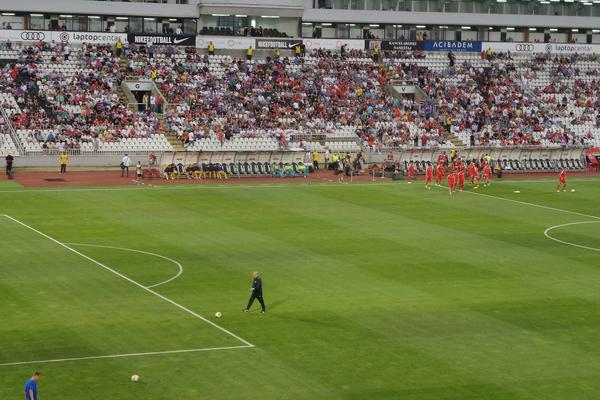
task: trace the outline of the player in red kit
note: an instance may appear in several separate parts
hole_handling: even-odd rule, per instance
[[[425,185],[427,189],[431,189],[432,179],[433,181],[433,166],[430,164],[428,164],[426,168],[425,175]]]
[[[469,165],[468,170],[468,174],[470,186],[474,184],[474,178],[476,166],[475,165],[475,161],[473,160]]]
[[[557,186],[557,192],[560,192],[562,186],[562,191],[565,192],[566,192],[566,187],[567,183],[566,179],[567,171],[566,169],[562,169],[559,174],[559,182]]]
[[[436,186],[440,186],[443,178],[444,172],[444,168],[443,164],[438,162],[436,169]]]
[[[473,176],[472,180],[474,185],[474,189],[478,189],[478,182],[480,177],[479,175],[479,171],[478,167],[474,164],[473,163],[474,167],[473,172]]]
[[[461,162],[460,158],[457,158],[453,160],[452,164],[454,169],[458,169],[461,163]]]
[[[483,172],[484,187],[488,187],[490,185],[490,181],[492,173],[492,170],[489,164],[487,163],[484,165]]]
[[[409,164],[408,167],[408,183],[411,184],[414,179],[415,173],[415,166],[412,160]]]
[[[464,189],[465,180],[466,166],[460,159],[457,165],[458,175],[458,186],[460,192]]]
[[[447,176],[449,193],[451,196],[452,194],[455,190],[457,184],[458,176],[456,172],[452,172]]]

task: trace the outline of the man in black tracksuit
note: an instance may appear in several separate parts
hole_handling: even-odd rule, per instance
[[[256,299],[258,300],[262,308],[261,313],[265,313],[266,310],[263,298],[262,285],[262,280],[260,277],[258,272],[253,272],[253,282],[251,290],[251,295],[247,306],[244,310],[244,312],[248,312],[254,301]]]
[[[13,166],[14,158],[10,153],[5,157],[6,167],[6,175],[8,179],[13,179],[13,174],[12,170]]]

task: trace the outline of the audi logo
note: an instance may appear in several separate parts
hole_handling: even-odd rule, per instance
[[[24,40],[44,40],[46,35],[42,32],[22,32],[21,35],[21,39]]]
[[[533,52],[534,50],[534,45],[532,44],[517,44],[515,47],[516,52],[517,51],[526,52]]]

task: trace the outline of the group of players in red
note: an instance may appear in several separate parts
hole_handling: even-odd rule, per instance
[[[447,160],[439,159],[436,165],[430,164],[426,167],[425,174],[425,185],[427,189],[431,189],[434,179],[434,171],[435,173],[435,186],[441,186],[444,176],[447,176],[449,195],[456,191],[462,191],[465,186],[466,178],[468,178],[470,184],[474,189],[478,189],[480,179],[483,179],[483,183],[485,187],[490,185],[492,174],[492,169],[487,160],[478,161],[474,159],[468,166],[459,158],[455,158],[450,164]],[[415,175],[415,164],[411,161],[408,166],[408,182],[411,183]]]
[[[447,172],[448,189],[450,195],[457,190],[460,192],[464,189],[466,176],[468,177],[470,185],[475,189],[479,189],[479,182],[482,177],[484,187],[489,187],[492,175],[492,170],[488,160],[484,159],[479,161],[474,159],[467,167],[461,158],[456,158],[449,164],[447,159],[439,158],[437,164],[428,164],[425,171],[425,185],[427,189],[431,189],[435,170],[435,186],[441,186],[444,177]],[[557,186],[557,192],[566,192],[567,180],[566,181],[567,169],[562,169],[559,174],[559,182]],[[407,176],[409,185],[415,178],[415,166],[412,160],[408,166]],[[482,171],[482,176],[479,172]]]

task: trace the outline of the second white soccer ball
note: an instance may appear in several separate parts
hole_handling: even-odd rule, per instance
[[[140,378],[140,376],[136,374],[135,374],[131,376],[131,381],[135,383],[139,382]]]
[[[571,192],[575,192],[575,189],[571,189]]]
[[[221,312],[216,312],[215,315],[216,318],[221,318],[222,315]]]

